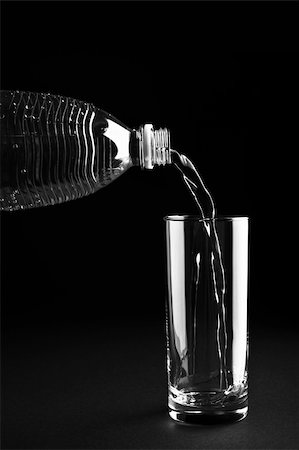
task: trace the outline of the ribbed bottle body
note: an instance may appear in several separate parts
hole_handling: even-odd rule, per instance
[[[88,195],[110,183],[135,163],[131,155],[132,140],[135,133],[112,116],[89,103],[61,96],[15,91],[1,91],[1,176],[0,205],[1,210],[15,210],[61,203]]]

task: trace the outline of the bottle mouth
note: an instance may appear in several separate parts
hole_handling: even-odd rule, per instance
[[[160,166],[161,165],[171,164],[170,135],[170,131],[166,128],[162,128],[155,130],[152,124],[145,124],[139,128],[139,151],[140,167],[147,169],[152,169],[156,165]]]

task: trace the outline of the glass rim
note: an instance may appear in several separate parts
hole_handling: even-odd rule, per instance
[[[202,218],[201,216],[197,215],[175,214],[171,214],[173,215],[168,215],[163,218],[166,222],[169,221],[178,221],[185,222],[190,221],[205,222],[218,221],[216,222],[225,221],[248,220],[250,220],[248,216],[237,215],[223,216],[217,216],[214,218]]]

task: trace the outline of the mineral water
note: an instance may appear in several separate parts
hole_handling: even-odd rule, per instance
[[[168,129],[154,130],[150,123],[135,130],[131,129],[110,114],[90,103],[58,95],[17,91],[1,91],[1,109],[0,113],[1,135],[1,168],[0,209],[10,211],[57,204],[89,195],[109,184],[134,165],[151,170],[156,165],[170,164],[169,149],[170,145]]]
[[[214,221],[216,214],[215,205],[212,197],[194,165],[188,157],[171,149],[168,129],[153,130],[152,124],[148,124],[136,130],[131,129],[106,112],[87,102],[57,95],[16,91],[1,91],[1,174],[0,209],[9,211],[57,204],[89,195],[110,183],[134,165],[143,168],[151,169],[156,165],[173,164],[180,172],[197,205],[199,217],[213,219],[208,222],[202,221],[205,232],[209,238],[211,258],[210,268],[214,282],[213,291],[213,300],[217,306],[218,324],[216,332],[217,336],[219,376],[218,388],[220,392],[229,389],[229,381],[226,369],[226,354],[227,344],[226,315],[224,298],[226,293],[225,278],[220,245]],[[174,390],[180,391],[180,380],[177,380]],[[195,314],[197,306],[195,302],[194,307]]]
[[[176,347],[169,349],[172,355],[178,354],[180,359],[178,364],[181,368],[179,372],[173,373],[170,367],[170,404],[173,400],[177,403],[187,406],[193,406],[195,402],[210,404],[221,404],[231,398],[232,377],[227,368],[227,355],[228,339],[232,339],[232,335],[228,337],[225,300],[226,288],[225,275],[220,244],[216,228],[216,208],[212,197],[197,169],[188,157],[173,150],[171,154],[172,162],[181,173],[184,181],[191,193],[197,206],[200,223],[206,235],[209,247],[206,251],[210,253],[210,257],[206,258],[205,261],[210,261],[210,265],[207,269],[207,274],[213,281],[212,291],[209,296],[203,294],[202,298],[208,297],[208,302],[214,302],[213,306],[216,310],[217,320],[212,323],[215,329],[210,331],[211,334],[216,333],[215,348],[204,348],[197,336],[201,333],[196,327],[202,322],[198,316],[198,307],[200,283],[198,254],[193,255],[194,261],[187,262],[196,269],[194,292],[191,296],[193,304],[191,306],[194,330],[188,330],[189,336],[184,350],[180,354],[180,348],[176,346],[175,341],[182,342],[186,341],[183,323],[173,331],[177,339],[169,341],[168,345]],[[198,367],[198,358],[202,358],[200,353],[215,353],[217,360],[211,371]],[[197,372],[201,372],[201,385],[205,387],[206,393],[206,398],[202,392],[198,395],[195,387],[192,392],[192,380],[199,377]],[[212,309],[211,305],[206,305],[207,312]],[[206,370],[206,376],[202,377],[203,370]],[[184,271],[184,262],[182,262],[182,271]],[[206,221],[201,219],[212,219]]]

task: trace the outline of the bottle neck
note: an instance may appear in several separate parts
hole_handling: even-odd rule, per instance
[[[155,165],[162,166],[173,163],[172,162],[170,144],[170,133],[168,129],[162,128],[155,130],[154,129],[152,124],[146,124],[140,127],[136,132],[136,136],[138,141],[139,164],[142,169],[153,169]]]

